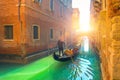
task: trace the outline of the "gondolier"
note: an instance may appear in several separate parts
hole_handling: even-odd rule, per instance
[[[64,52],[62,51],[64,51],[65,43],[64,41],[60,40],[59,39],[57,43],[59,51],[59,55],[62,56]]]

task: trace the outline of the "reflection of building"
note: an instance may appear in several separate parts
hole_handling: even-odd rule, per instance
[[[35,52],[36,52],[48,49],[48,48],[52,48],[56,46],[56,42],[60,36],[65,36],[65,29],[71,26],[72,8],[72,1],[70,0],[47,0],[10,0],[4,1],[4,0],[0,2],[0,5],[2,5],[0,8],[0,30],[0,56],[2,56],[2,60],[3,59],[7,60],[4,58],[10,59],[23,58],[30,55],[35,54]]]
[[[120,58],[120,27],[119,29],[120,21],[120,1],[118,0],[92,0],[91,3],[91,25],[93,26],[94,30],[95,33],[96,31],[96,36],[93,37],[94,41],[95,41],[97,46],[99,48],[102,64],[101,62],[102,70],[103,80],[119,80],[120,78],[120,62],[119,64]],[[99,8],[100,6],[96,6],[98,5],[102,5],[101,6],[101,9]],[[97,8],[99,9],[96,9]],[[96,12],[93,12],[94,11]],[[95,15],[96,14],[98,15]]]

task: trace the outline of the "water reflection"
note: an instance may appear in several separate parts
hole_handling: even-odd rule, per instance
[[[89,41],[87,37],[83,39],[81,46],[79,49],[79,54],[70,61],[66,62],[62,62],[56,61],[52,58],[54,62],[53,64],[49,66],[48,70],[43,73],[41,73],[37,75],[36,76],[31,78],[30,80],[101,80],[101,76],[100,67],[99,59],[96,56],[93,51],[89,46]],[[86,52],[90,54],[85,54]],[[78,47],[80,45],[79,43]]]
[[[89,41],[88,37],[84,37],[82,41],[82,42],[81,46],[79,50],[79,54],[72,60],[72,62],[65,63],[61,69],[59,69],[57,68],[59,67],[55,67],[58,69],[58,70],[55,72],[60,74],[56,77],[57,79],[58,80],[101,80],[101,74],[100,70],[99,59],[97,58],[92,50],[89,45]],[[90,54],[85,54],[85,53],[89,53]],[[61,74],[63,75],[60,75]]]
[[[84,40],[84,51],[87,52],[89,51],[89,39],[86,37]]]
[[[92,79],[93,80],[93,72],[92,74],[93,69],[89,66],[91,65],[90,61],[83,58],[77,57],[74,62],[69,65],[69,69],[71,70],[70,74],[71,74],[68,78],[68,80],[91,80]]]

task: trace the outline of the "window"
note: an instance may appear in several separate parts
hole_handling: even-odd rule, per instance
[[[41,3],[43,1],[41,0],[34,0],[32,1]]]
[[[50,9],[52,12],[54,8],[54,4],[53,0],[50,0]]]
[[[50,39],[53,39],[53,29],[50,29]]]
[[[4,28],[5,39],[13,39],[13,25],[5,25]]]
[[[39,3],[43,2],[41,1],[43,0],[38,0]]]
[[[61,4],[60,6],[60,15],[62,18],[63,14],[63,8]]]
[[[33,39],[38,39],[39,38],[38,35],[39,31],[38,33],[38,26],[33,26]]]
[[[62,36],[62,31],[60,31],[60,36]]]

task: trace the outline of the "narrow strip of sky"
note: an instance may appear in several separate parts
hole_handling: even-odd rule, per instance
[[[79,8],[80,12],[80,29],[82,29],[84,31],[88,31],[89,27],[90,28],[89,24],[90,14],[90,0],[73,0],[73,2],[72,7],[75,8]]]

